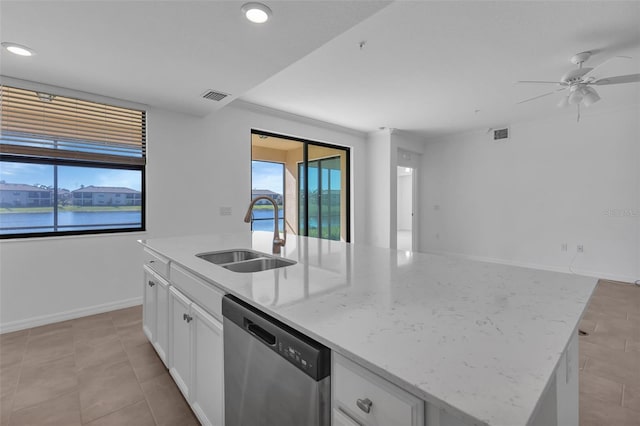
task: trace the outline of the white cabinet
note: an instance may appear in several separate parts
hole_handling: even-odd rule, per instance
[[[170,319],[169,323],[170,335],[170,373],[176,383],[202,424],[220,426],[224,425],[223,344],[223,326],[221,322],[192,301],[175,287],[171,286],[169,293]]]
[[[174,380],[186,399],[189,400],[189,387],[191,383],[191,329],[190,322],[192,321],[191,310],[191,301],[174,287],[171,287],[169,293],[169,315],[170,367],[169,371]]]
[[[334,424],[350,426],[356,425],[377,426],[424,426],[424,402],[416,397],[373,373],[334,352],[332,367],[332,393],[333,397],[332,420]]]
[[[168,293],[169,285],[168,281],[163,278],[152,270],[148,266],[144,266],[144,272],[143,295],[143,331],[155,349],[164,364],[168,365],[167,353],[168,343],[168,329],[167,325],[168,305],[168,301],[167,297]]]
[[[223,381],[224,377],[223,364],[223,324],[194,304],[192,308],[193,321],[192,362],[194,372],[191,389],[192,393],[191,403],[194,411],[201,422],[206,425],[224,425],[224,390]]]

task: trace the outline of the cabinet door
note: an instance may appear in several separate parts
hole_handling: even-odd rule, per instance
[[[170,367],[169,371],[174,380],[187,400],[189,400],[189,388],[191,384],[191,328],[190,323],[192,319],[190,308],[191,304],[190,300],[173,287],[169,287],[169,329]]]
[[[167,367],[169,366],[168,353],[168,344],[169,340],[168,336],[169,328],[169,286],[168,282],[162,279],[159,279],[156,286],[153,287],[156,288],[156,330],[154,342],[154,347],[160,358]]]
[[[154,273],[145,265],[144,269],[143,296],[143,331],[150,342],[153,343],[155,338],[156,330],[156,319],[157,283],[156,285],[157,279]]]
[[[192,407],[198,418],[203,425],[224,426],[223,348],[223,324],[196,305],[191,305],[194,320],[191,324],[193,331],[192,362],[194,374],[191,387],[192,397],[191,401]]]

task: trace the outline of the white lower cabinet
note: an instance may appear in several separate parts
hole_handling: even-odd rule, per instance
[[[192,394],[191,403],[194,411],[203,425],[224,425],[224,389],[223,382],[224,376],[223,365],[223,325],[216,319],[208,314],[196,305],[192,305],[193,321],[192,363],[194,373],[191,386]]]
[[[148,267],[144,266],[143,311],[143,331],[155,349],[164,364],[168,365],[167,353],[168,345],[168,329],[167,325],[168,305],[168,295],[169,283],[163,278]]]
[[[334,425],[347,426],[361,425],[365,426],[424,426],[424,402],[420,399],[347,359],[334,352],[332,368],[332,421]]]
[[[222,426],[224,422],[223,349],[223,327],[222,323],[206,312],[172,285],[169,290],[169,307],[170,373],[185,398],[190,404],[199,421],[204,425]]]

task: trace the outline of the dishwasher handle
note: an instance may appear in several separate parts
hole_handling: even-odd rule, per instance
[[[269,346],[276,346],[276,336],[270,333],[260,326],[249,319],[245,318],[244,322],[246,330],[251,334],[262,341]]]

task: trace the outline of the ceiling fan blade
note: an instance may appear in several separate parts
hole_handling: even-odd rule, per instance
[[[628,64],[628,60],[633,59],[628,56],[616,56],[611,58],[610,58],[594,68],[582,76],[582,80],[586,82],[587,80],[595,81],[603,79],[606,75],[619,74],[621,70],[621,68],[624,69],[624,65]]]
[[[515,83],[520,84],[554,84],[558,85],[562,84],[561,82],[553,81],[518,81]]]
[[[627,83],[640,82],[640,74],[632,74],[628,75],[603,78],[591,83],[591,84],[596,85],[605,85],[622,84]]]
[[[551,95],[565,90],[565,88],[560,88],[562,89],[559,89],[549,92],[530,98],[517,102],[517,104],[520,104],[534,100]]]

